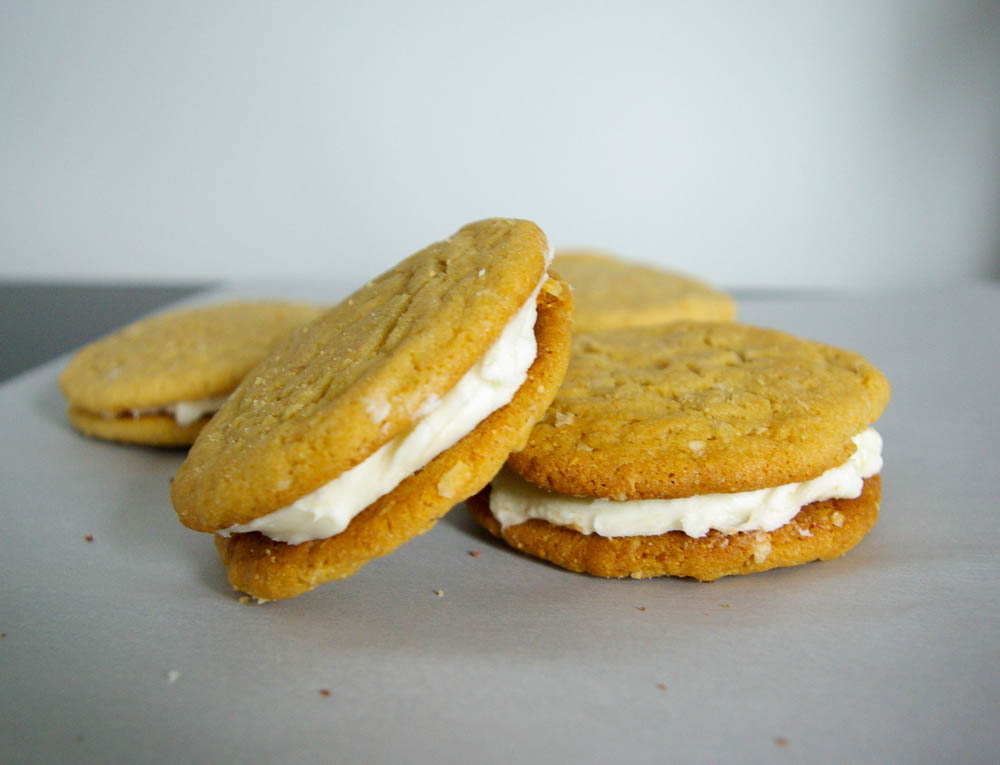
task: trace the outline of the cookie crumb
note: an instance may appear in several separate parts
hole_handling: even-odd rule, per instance
[[[755,563],[760,564],[764,562],[769,556],[772,550],[770,538],[765,533],[759,533],[755,538],[753,545],[753,555]]]
[[[84,536],[84,540],[89,543],[93,543],[94,539],[93,535],[89,534],[88,534]]]
[[[460,493],[461,489],[468,481],[471,474],[471,470],[469,465],[462,461],[458,461],[446,472],[442,475],[438,482],[437,487],[438,494],[442,497],[447,499],[451,499],[455,497]]]
[[[319,689],[318,694],[324,697],[330,697],[331,693],[329,689]]]
[[[720,607],[726,609],[730,608],[730,604],[726,603],[722,603],[724,604],[720,604]]]
[[[365,403],[365,411],[374,423],[379,424],[383,422],[388,417],[391,412],[391,405],[386,399],[384,395],[379,395],[370,397]]]
[[[169,685],[173,685],[179,678],[180,674],[177,670],[169,670],[166,674],[167,681]]]
[[[775,744],[780,747],[786,747],[789,743],[787,739],[782,737],[775,738]]]
[[[646,611],[646,607],[644,606],[636,606],[636,609],[642,612],[644,612]]]
[[[0,639],[6,638],[7,634],[6,632],[2,632],[4,633],[0,633]]]
[[[572,413],[567,413],[556,411],[554,415],[555,423],[555,427],[561,427],[567,425],[571,425],[575,419],[575,415]]]
[[[238,602],[243,605],[261,605],[270,602],[270,600],[265,598],[261,598],[254,596],[243,595],[238,598]]]
[[[662,683],[658,683],[656,686],[659,690],[664,691],[668,690],[666,684]]]
[[[444,596],[444,591],[441,589],[436,589],[433,591],[436,596],[440,598]]]
[[[476,550],[470,550],[469,552],[468,550],[468,555],[474,558],[479,558],[481,554],[480,551]]]

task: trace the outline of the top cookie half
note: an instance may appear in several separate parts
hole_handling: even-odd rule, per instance
[[[271,301],[244,301],[165,312],[139,321],[85,347],[76,354],[60,376],[60,386],[71,406],[98,415],[112,417],[134,410],[145,409],[229,394],[248,371],[264,357],[272,344],[292,329],[318,316],[321,309],[308,305]]]
[[[732,297],[699,281],[675,272],[665,271],[596,252],[561,250],[557,254],[551,268],[574,288],[574,330],[580,332],[626,327],[645,326],[682,319],[715,320],[729,320],[735,316],[736,307]]]
[[[568,373],[547,414],[534,428],[525,449],[510,456],[508,465],[532,483],[564,494],[621,500],[683,497],[709,493],[741,492],[809,480],[846,461],[855,448],[851,439],[877,419],[889,399],[889,384],[880,371],[857,354],[775,331],[727,322],[682,321],[655,327],[614,330],[575,335]]]
[[[245,379],[201,434],[172,484],[173,503],[183,523],[208,532],[244,523],[285,506],[334,479],[410,428],[416,418],[456,384],[487,350],[545,277],[549,253],[546,237],[535,224],[521,220],[493,219],[468,225],[448,239],[425,248],[358,290],[315,322],[291,334]]]

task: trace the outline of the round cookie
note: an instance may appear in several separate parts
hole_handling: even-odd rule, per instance
[[[889,399],[889,385],[882,373],[857,354],[776,331],[736,323],[683,321],[652,327],[575,334],[570,367],[549,412],[535,428],[525,449],[510,456],[509,466],[532,483],[565,494],[622,500],[689,496],[708,493],[745,491],[806,480],[844,462],[855,449],[850,439],[876,420]]]
[[[451,237],[422,250],[368,284],[306,328],[291,334],[239,387],[199,437],[171,486],[174,506],[182,523],[203,532],[222,532],[216,543],[234,587],[264,600],[296,596],[324,581],[347,577],[371,559],[387,553],[428,528],[452,506],[485,486],[512,449],[520,447],[556,392],[568,362],[572,307],[569,290],[562,282],[547,277],[548,243],[540,228],[527,221],[493,219],[468,225]],[[230,532],[230,527],[251,524],[308,496],[365,463],[383,447],[412,432],[427,410],[432,410],[484,356],[516,316],[532,302],[538,312],[533,331],[538,351],[513,399],[470,427],[470,432],[357,513],[339,534],[292,544],[275,540],[257,532]]]
[[[574,329],[578,332],[650,325],[682,319],[711,320],[731,320],[736,314],[735,302],[730,296],[699,281],[681,274],[631,262],[602,253],[583,251],[568,250],[558,252],[551,268],[573,287],[575,308]]]
[[[72,426],[85,435],[106,440],[149,446],[172,447],[185,447],[192,444],[207,420],[207,416],[187,424],[179,424],[175,418],[166,414],[153,414],[134,417],[130,415],[106,416],[96,415],[74,407],[68,407],[67,416]]]
[[[343,532],[331,538],[293,545],[273,541],[259,533],[235,534],[227,538],[215,536],[216,545],[228,571],[229,582],[237,589],[267,600],[285,598],[306,592],[322,582],[346,578],[370,560],[389,553],[413,537],[428,531],[455,503],[478,492],[502,466],[513,445],[523,444],[534,422],[542,415],[558,386],[568,360],[570,324],[567,289],[560,294],[542,292],[536,333],[540,351],[527,380],[509,404],[493,413],[469,435],[357,515]],[[552,282],[551,288],[558,288],[559,282]]]
[[[862,495],[855,499],[835,499],[813,503],[804,507],[791,522],[773,531],[742,532],[727,534],[712,529],[704,538],[691,537],[681,531],[671,531],[661,535],[610,537],[581,533],[538,519],[503,528],[489,510],[489,487],[468,500],[467,505],[474,518],[488,531],[521,552],[546,560],[570,571],[611,578],[648,578],[667,575],[710,581],[726,576],[754,573],[821,560],[833,560],[853,548],[877,522],[881,491],[880,476],[865,480]]]
[[[547,414],[534,428],[525,448],[509,457],[508,468],[554,496],[608,499],[612,510],[625,501],[748,496],[743,493],[808,482],[847,462],[856,450],[854,438],[876,420],[889,399],[889,385],[881,373],[857,354],[774,331],[730,323],[685,321],[656,327],[604,331],[575,336],[568,373]],[[539,516],[503,527],[490,510],[488,490],[469,502],[471,512],[483,526],[518,549],[572,570],[613,577],[686,576],[705,580],[839,556],[859,541],[876,522],[880,495],[879,475],[857,480],[860,497],[814,500],[777,529],[724,532],[714,529],[699,538],[674,529],[660,534],[604,536],[558,525]]]
[[[209,417],[196,409],[190,419],[170,413],[179,402],[202,402],[207,411],[215,410],[249,370],[265,356],[270,346],[292,329],[317,317],[321,311],[316,306],[274,301],[246,301],[165,312],[134,323],[79,350],[61,374],[59,384],[69,403],[68,417],[72,425],[85,434],[105,439],[152,445],[184,446],[191,443]]]

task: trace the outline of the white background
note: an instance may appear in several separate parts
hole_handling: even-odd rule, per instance
[[[955,281],[1000,273],[1000,15],[997,2],[870,0],[810,3],[612,2],[604,3],[338,2],[8,2],[0,6],[0,278],[102,279],[328,277],[361,281],[471,220],[495,215],[533,218],[558,245],[588,245],[701,275],[723,286],[894,286]]]

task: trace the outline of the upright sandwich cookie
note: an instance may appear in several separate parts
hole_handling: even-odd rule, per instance
[[[232,586],[261,599],[290,598],[326,581],[348,577],[373,558],[387,554],[411,538],[426,531],[454,505],[486,485],[513,449],[520,448],[555,394],[568,362],[572,311],[568,287],[547,275],[549,248],[542,230],[528,221],[492,219],[468,225],[448,239],[416,253],[283,342],[243,382],[197,440],[172,485],[172,498],[180,520],[191,528],[213,533]]]
[[[469,501],[470,511],[483,526],[518,549],[571,570],[609,577],[684,576],[704,580],[835,558],[857,544],[876,522],[880,498],[881,438],[871,427],[889,400],[889,383],[876,368],[856,354],[774,331],[726,322],[678,322],[658,327],[607,331],[576,336],[569,370],[551,408],[491,487]]]
[[[255,301],[230,303],[163,313],[138,321],[80,350],[61,374],[60,386],[69,403],[68,417],[72,425],[85,434],[104,439],[151,445],[180,446],[191,444],[211,414],[218,409],[248,371],[264,357],[271,346],[292,329],[320,315],[317,307],[292,303]]]
[[[574,291],[574,328],[576,332],[651,325],[682,319],[711,320],[730,320],[735,316],[736,308],[733,299],[728,295],[692,278],[673,272],[658,269],[599,253],[579,251],[559,251],[553,263],[553,270],[569,283]]]

